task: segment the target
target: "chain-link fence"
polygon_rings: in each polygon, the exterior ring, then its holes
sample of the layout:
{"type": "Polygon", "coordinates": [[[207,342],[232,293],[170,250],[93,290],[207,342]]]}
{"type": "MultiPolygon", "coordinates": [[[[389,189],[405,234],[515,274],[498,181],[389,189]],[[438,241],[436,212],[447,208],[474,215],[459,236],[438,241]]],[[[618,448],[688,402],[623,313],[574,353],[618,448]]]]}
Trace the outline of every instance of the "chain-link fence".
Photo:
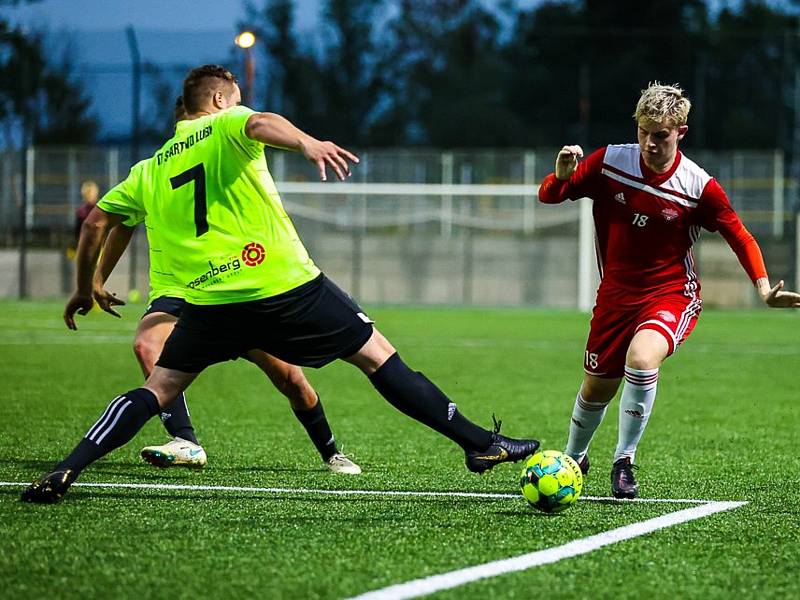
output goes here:
{"type": "MultiPolygon", "coordinates": [[[[317,183],[316,169],[297,154],[270,151],[268,160],[286,207],[317,264],[363,303],[523,305],[588,308],[596,285],[589,211],[578,202],[555,206],[541,205],[536,198],[538,183],[551,169],[556,150],[449,152],[392,149],[361,151],[361,161],[348,183],[317,183]]],[[[73,269],[68,250],[75,245],[75,209],[81,204],[80,184],[94,179],[104,191],[124,177],[132,161],[126,148],[31,148],[25,154],[7,151],[2,157],[0,196],[0,297],[44,297],[65,295],[72,289],[73,269]]],[[[795,217],[787,199],[794,198],[795,188],[784,180],[781,152],[692,152],[691,157],[719,179],[745,223],[761,243],[772,278],[797,282],[795,217]]],[[[705,233],[696,249],[707,305],[752,306],[755,294],[735,257],[719,236],[705,233]]],[[[119,266],[109,286],[122,293],[147,290],[147,243],[142,233],[119,266]]]]}

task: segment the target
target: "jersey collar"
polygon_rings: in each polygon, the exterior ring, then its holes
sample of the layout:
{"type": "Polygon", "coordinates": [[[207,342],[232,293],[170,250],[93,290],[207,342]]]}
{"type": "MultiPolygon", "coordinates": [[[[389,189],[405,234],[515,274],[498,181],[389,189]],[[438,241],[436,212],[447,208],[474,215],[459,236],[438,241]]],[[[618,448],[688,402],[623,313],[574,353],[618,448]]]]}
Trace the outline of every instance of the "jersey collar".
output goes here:
{"type": "Polygon", "coordinates": [[[649,184],[659,184],[668,180],[676,171],[682,159],[682,154],[679,149],[676,153],[676,157],[671,167],[665,173],[657,173],[649,168],[645,163],[640,152],[640,167],[644,181],[649,184]]]}

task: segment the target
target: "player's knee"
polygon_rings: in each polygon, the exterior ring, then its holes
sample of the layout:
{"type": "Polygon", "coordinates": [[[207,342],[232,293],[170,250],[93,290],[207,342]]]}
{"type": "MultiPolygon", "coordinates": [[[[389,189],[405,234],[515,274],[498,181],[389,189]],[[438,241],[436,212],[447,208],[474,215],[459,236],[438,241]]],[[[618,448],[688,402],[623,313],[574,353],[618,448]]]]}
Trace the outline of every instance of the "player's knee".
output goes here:
{"type": "Polygon", "coordinates": [[[659,368],[663,359],[664,355],[660,348],[656,348],[651,345],[643,344],[632,344],[628,351],[626,358],[626,366],[638,370],[649,370],[659,368]]]}
{"type": "Polygon", "coordinates": [[[134,341],[133,349],[139,363],[146,372],[151,371],[159,357],[161,350],[161,346],[144,337],[137,337],[134,341]]]}

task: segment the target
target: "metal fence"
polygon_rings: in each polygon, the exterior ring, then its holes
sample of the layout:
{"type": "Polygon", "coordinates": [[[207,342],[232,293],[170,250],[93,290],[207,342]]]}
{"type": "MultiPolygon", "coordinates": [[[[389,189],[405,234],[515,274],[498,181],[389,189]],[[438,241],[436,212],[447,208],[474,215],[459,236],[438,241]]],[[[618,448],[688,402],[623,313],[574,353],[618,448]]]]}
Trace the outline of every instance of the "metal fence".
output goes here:
{"type": "MultiPolygon", "coordinates": [[[[317,183],[315,168],[297,154],[269,151],[268,160],[284,202],[312,256],[325,271],[364,303],[524,305],[589,308],[597,280],[594,270],[591,218],[587,203],[578,202],[554,207],[537,203],[537,184],[552,168],[556,149],[450,152],[393,149],[360,151],[361,161],[348,183],[317,183]]],[[[43,297],[67,294],[72,286],[73,268],[65,250],[74,243],[74,223],[81,181],[94,179],[104,191],[124,177],[132,161],[127,148],[29,148],[26,154],[7,152],[0,156],[0,297],[43,297]],[[24,253],[19,252],[23,231],[26,244],[24,253]]],[[[688,153],[725,187],[736,210],[761,243],[772,277],[798,282],[793,205],[795,186],[784,179],[781,152],[688,153]]],[[[754,298],[749,282],[720,236],[705,234],[698,246],[698,259],[707,303],[729,306],[751,306],[754,298]]],[[[123,260],[110,284],[122,293],[147,289],[146,239],[140,233],[138,246],[123,260]]]]}

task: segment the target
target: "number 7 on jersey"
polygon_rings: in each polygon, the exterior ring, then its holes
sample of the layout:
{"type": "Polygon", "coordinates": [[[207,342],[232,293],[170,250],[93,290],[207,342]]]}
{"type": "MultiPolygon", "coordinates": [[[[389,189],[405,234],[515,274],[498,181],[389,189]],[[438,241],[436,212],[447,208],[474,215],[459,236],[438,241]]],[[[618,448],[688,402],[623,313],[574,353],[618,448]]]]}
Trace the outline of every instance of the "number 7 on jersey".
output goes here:
{"type": "Polygon", "coordinates": [[[177,189],[182,186],[194,180],[194,219],[196,230],[196,238],[208,232],[206,190],[205,174],[203,162],[198,164],[175,176],[169,179],[173,190],[177,189]]]}

